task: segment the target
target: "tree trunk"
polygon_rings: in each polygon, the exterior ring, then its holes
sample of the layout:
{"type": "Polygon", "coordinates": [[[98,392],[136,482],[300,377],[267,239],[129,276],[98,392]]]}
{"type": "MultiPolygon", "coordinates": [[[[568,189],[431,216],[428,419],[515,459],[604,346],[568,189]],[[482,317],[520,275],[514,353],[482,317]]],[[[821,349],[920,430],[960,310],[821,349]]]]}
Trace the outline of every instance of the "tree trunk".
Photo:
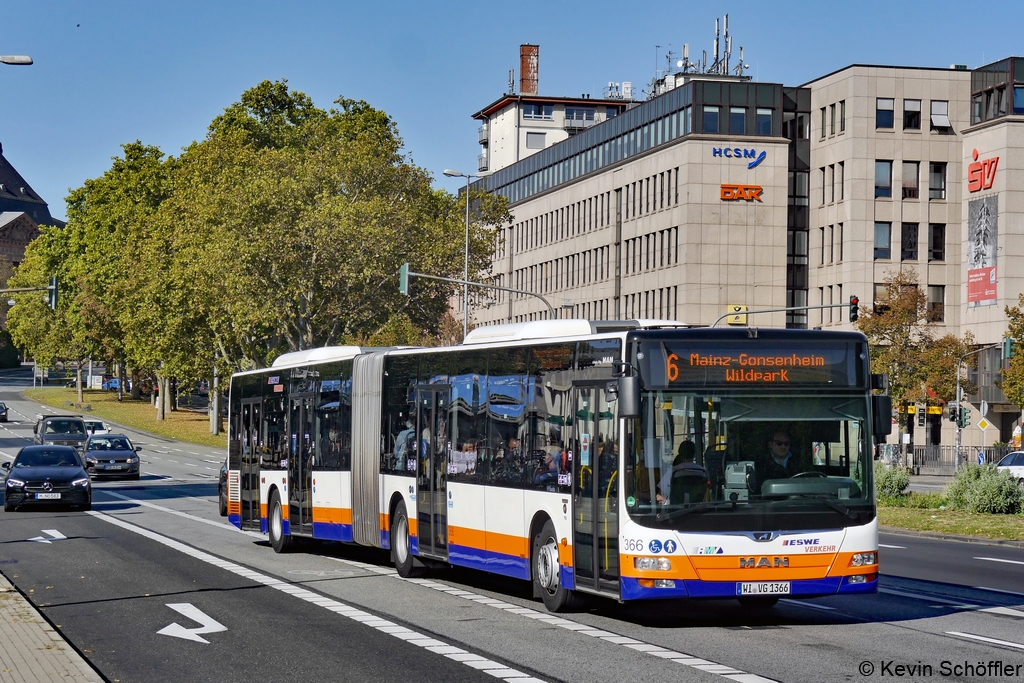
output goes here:
{"type": "Polygon", "coordinates": [[[80,404],[84,401],[84,396],[82,380],[82,365],[81,360],[77,365],[76,376],[77,396],[77,400],[80,404]]]}
{"type": "Polygon", "coordinates": [[[214,435],[219,435],[221,430],[219,379],[215,365],[212,381],[209,386],[208,399],[208,405],[210,420],[210,433],[214,435]]]}
{"type": "Polygon", "coordinates": [[[165,413],[175,411],[175,401],[171,389],[171,380],[168,376],[163,379],[163,384],[161,392],[161,397],[163,397],[164,409],[165,413]]]}
{"type": "Polygon", "coordinates": [[[154,399],[157,411],[156,416],[157,421],[161,421],[166,419],[165,410],[165,399],[166,393],[164,385],[165,379],[158,374],[154,394],[154,399]]]}

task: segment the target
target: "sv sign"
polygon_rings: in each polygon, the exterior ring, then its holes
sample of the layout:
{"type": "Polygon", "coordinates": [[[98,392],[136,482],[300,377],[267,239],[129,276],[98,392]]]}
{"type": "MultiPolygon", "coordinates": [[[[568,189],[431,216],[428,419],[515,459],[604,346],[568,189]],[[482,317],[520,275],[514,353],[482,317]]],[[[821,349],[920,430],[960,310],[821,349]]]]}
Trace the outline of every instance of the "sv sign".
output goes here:
{"type": "Polygon", "coordinates": [[[968,190],[972,193],[982,190],[987,190],[992,188],[999,160],[999,157],[994,157],[978,161],[979,154],[977,149],[974,149],[972,156],[975,162],[968,165],[968,190]]]}

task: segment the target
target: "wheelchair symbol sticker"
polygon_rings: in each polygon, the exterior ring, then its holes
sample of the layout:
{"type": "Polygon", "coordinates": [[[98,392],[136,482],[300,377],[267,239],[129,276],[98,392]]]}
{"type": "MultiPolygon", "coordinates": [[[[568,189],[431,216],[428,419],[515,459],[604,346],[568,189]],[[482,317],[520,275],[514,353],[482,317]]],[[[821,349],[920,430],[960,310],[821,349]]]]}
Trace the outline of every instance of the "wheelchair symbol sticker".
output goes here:
{"type": "Polygon", "coordinates": [[[649,544],[649,548],[650,552],[655,553],[660,553],[662,549],[662,543],[658,540],[652,540],[649,544]]]}

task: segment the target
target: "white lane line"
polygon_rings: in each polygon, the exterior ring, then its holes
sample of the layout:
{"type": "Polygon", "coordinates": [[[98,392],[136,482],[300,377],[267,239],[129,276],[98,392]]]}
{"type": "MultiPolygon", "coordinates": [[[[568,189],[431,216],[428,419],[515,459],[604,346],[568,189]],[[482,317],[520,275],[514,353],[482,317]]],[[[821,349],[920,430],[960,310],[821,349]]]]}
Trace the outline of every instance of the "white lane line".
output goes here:
{"type": "Polygon", "coordinates": [[[313,604],[430,651],[507,681],[535,683],[541,680],[507,666],[430,637],[304,588],[298,585],[267,576],[244,566],[233,563],[143,528],[123,521],[115,517],[95,511],[89,511],[91,515],[109,523],[145,537],[204,562],[255,582],[301,599],[313,604]]]}
{"type": "MultiPolygon", "coordinates": [[[[589,636],[599,638],[609,643],[619,645],[707,672],[716,674],[739,683],[778,683],[774,680],[703,659],[576,622],[551,613],[542,612],[512,604],[428,579],[402,579],[402,580],[491,607],[589,636]]],[[[394,569],[341,558],[327,557],[332,560],[378,574],[401,578],[394,569]]]]}
{"type": "Polygon", "coordinates": [[[213,460],[205,459],[202,461],[214,464],[220,464],[224,461],[220,460],[213,460]]]}
{"type": "Polygon", "coordinates": [[[179,464],[179,461],[173,460],[168,459],[168,462],[175,463],[175,464],[179,464]]]}
{"type": "Polygon", "coordinates": [[[1017,649],[1024,650],[1024,644],[1001,640],[978,635],[961,632],[946,632],[946,634],[960,637],[984,642],[1013,648],[1017,649]]]}
{"type": "Polygon", "coordinates": [[[242,531],[230,523],[211,520],[175,510],[146,501],[141,500],[120,494],[108,489],[97,489],[96,491],[119,499],[180,517],[196,521],[223,529],[227,529],[254,537],[263,539],[267,536],[261,533],[249,531],[242,531]]]}
{"type": "Polygon", "coordinates": [[[197,455],[197,456],[201,454],[197,452],[190,452],[189,450],[188,454],[197,455]]]}
{"type": "Polygon", "coordinates": [[[215,470],[215,468],[207,467],[209,466],[204,466],[205,469],[210,470],[215,470]]]}
{"type": "Polygon", "coordinates": [[[877,545],[881,548],[898,549],[906,549],[906,547],[905,546],[893,545],[889,545],[880,543],[877,545]]]}
{"type": "Polygon", "coordinates": [[[779,601],[799,606],[823,610],[832,611],[836,609],[836,608],[818,604],[800,600],[786,599],[782,599],[779,601]]]}
{"type": "Polygon", "coordinates": [[[194,465],[196,464],[185,462],[186,466],[190,466],[195,467],[198,465],[194,465]]]}
{"type": "Polygon", "coordinates": [[[974,589],[987,591],[1016,596],[1020,597],[1024,597],[1024,593],[1006,590],[987,587],[973,587],[974,589]]]}
{"type": "Polygon", "coordinates": [[[1013,560],[1000,558],[984,557],[975,557],[972,559],[987,561],[1012,564],[1019,565],[1024,565],[1024,561],[1013,560]]]}

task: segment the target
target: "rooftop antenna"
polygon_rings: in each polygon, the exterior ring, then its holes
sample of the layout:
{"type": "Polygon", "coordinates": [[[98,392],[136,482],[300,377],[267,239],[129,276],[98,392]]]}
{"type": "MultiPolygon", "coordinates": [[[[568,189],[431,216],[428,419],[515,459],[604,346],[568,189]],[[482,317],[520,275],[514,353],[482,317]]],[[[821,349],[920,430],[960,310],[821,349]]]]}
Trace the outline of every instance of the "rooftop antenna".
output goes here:
{"type": "Polygon", "coordinates": [[[515,95],[515,82],[514,73],[515,73],[514,69],[509,69],[508,92],[509,95],[515,95]]]}

